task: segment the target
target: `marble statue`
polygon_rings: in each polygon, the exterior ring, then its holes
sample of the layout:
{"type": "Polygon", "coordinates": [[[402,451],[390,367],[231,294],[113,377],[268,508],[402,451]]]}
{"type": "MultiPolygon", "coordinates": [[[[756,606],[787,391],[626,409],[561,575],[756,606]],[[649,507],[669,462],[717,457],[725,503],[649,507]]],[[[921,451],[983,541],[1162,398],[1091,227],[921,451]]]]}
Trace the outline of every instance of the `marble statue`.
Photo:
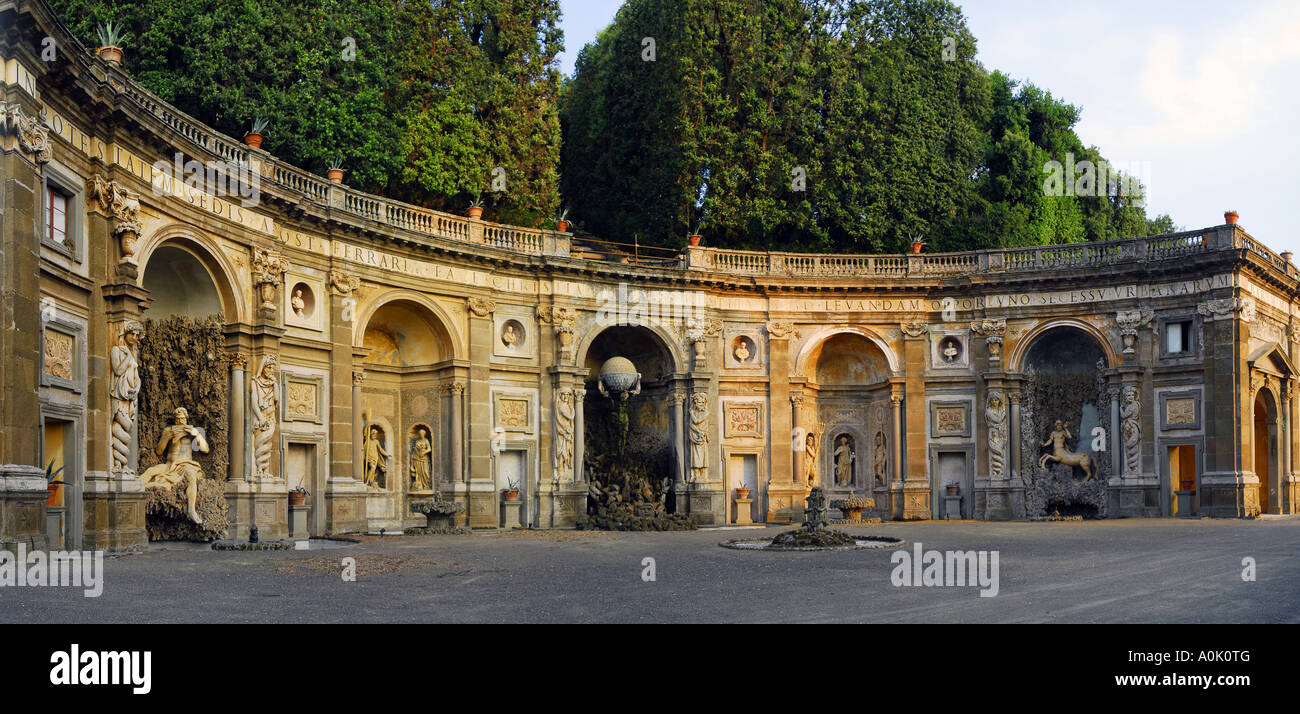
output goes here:
{"type": "Polygon", "coordinates": [[[291,299],[291,306],[295,315],[299,318],[306,319],[305,310],[305,302],[302,296],[302,289],[296,289],[291,299]]]}
{"type": "Polygon", "coordinates": [[[818,477],[817,458],[818,451],[817,444],[817,438],[814,433],[810,432],[806,435],[805,448],[805,462],[804,464],[807,484],[811,486],[816,486],[818,477]]]}
{"type": "Polygon", "coordinates": [[[875,440],[874,455],[874,473],[876,481],[880,486],[887,486],[887,466],[886,439],[883,430],[877,432],[875,440]]]}
{"type": "Polygon", "coordinates": [[[272,478],[271,464],[275,445],[275,435],[278,418],[279,390],[277,358],[273,355],[265,355],[262,359],[256,375],[251,381],[254,454],[254,473],[259,478],[272,478]]]}
{"type": "Polygon", "coordinates": [[[412,445],[410,465],[409,470],[412,478],[411,483],[412,488],[416,490],[423,490],[431,488],[432,483],[431,474],[431,462],[432,446],[428,436],[428,431],[422,426],[416,428],[416,437],[412,445]]]}
{"type": "Polygon", "coordinates": [[[690,448],[691,456],[690,469],[693,481],[697,483],[703,482],[707,477],[707,450],[708,438],[706,428],[706,422],[709,414],[706,395],[702,393],[696,393],[692,395],[689,413],[690,423],[690,448]]]}
{"type": "Polygon", "coordinates": [[[745,340],[741,339],[738,343],[734,351],[734,355],[737,361],[743,363],[748,361],[751,355],[745,340]]]}
{"type": "Polygon", "coordinates": [[[574,434],[574,425],[575,411],[573,401],[573,392],[569,390],[563,390],[559,392],[555,409],[555,450],[553,479],[558,482],[571,480],[573,476],[574,434]]]}
{"type": "Polygon", "coordinates": [[[198,482],[202,475],[202,468],[194,459],[194,453],[209,453],[209,446],[203,430],[188,424],[187,409],[177,408],[174,413],[174,424],[164,429],[155,450],[159,456],[166,454],[167,461],[151,467],[140,476],[145,488],[185,488],[189,519],[200,526],[203,522],[197,511],[198,482]]]}
{"type": "Polygon", "coordinates": [[[513,325],[505,324],[501,340],[507,348],[514,348],[518,341],[513,325]]]}
{"type": "Polygon", "coordinates": [[[1045,441],[1041,442],[1040,447],[1053,446],[1053,453],[1042,455],[1039,461],[1039,468],[1044,469],[1049,461],[1057,462],[1071,466],[1078,466],[1083,469],[1085,475],[1084,482],[1089,481],[1095,476],[1096,466],[1094,459],[1086,454],[1069,451],[1067,441],[1075,439],[1062,421],[1056,420],[1053,430],[1045,441]]]}
{"type": "Polygon", "coordinates": [[[852,440],[848,435],[840,435],[834,454],[835,462],[836,486],[850,486],[853,482],[853,468],[855,457],[852,440]]]}
{"type": "Polygon", "coordinates": [[[1138,389],[1134,386],[1130,385],[1124,387],[1120,412],[1126,472],[1133,475],[1139,474],[1141,470],[1141,456],[1140,449],[1142,437],[1142,431],[1140,421],[1141,404],[1138,389]]]}
{"type": "Polygon", "coordinates": [[[117,473],[134,473],[134,465],[131,461],[131,451],[135,436],[134,432],[137,415],[137,399],[141,386],[136,349],[144,327],[138,321],[130,320],[123,325],[118,341],[110,350],[110,367],[112,371],[110,390],[112,417],[110,440],[112,452],[112,472],[117,473]]]}
{"type": "Polygon", "coordinates": [[[988,396],[986,416],[988,439],[990,475],[996,477],[1002,477],[1005,473],[1006,424],[1007,412],[1006,404],[1000,391],[991,391],[988,396]]]}
{"type": "Polygon", "coordinates": [[[373,425],[368,429],[364,445],[365,462],[364,481],[367,486],[378,488],[385,487],[380,482],[388,470],[388,459],[390,455],[383,445],[382,431],[380,427],[373,425]]]}

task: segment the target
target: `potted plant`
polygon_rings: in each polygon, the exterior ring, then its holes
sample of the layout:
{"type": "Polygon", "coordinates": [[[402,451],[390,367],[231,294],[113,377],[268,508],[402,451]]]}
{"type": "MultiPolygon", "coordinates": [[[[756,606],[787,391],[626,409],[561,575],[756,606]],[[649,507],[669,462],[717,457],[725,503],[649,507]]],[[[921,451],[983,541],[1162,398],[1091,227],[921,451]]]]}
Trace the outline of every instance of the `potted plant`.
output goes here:
{"type": "Polygon", "coordinates": [[[474,198],[469,205],[468,210],[468,217],[475,220],[480,220],[483,212],[483,200],[480,192],[477,192],[474,198]]]}
{"type": "Polygon", "coordinates": [[[912,252],[913,254],[917,254],[921,253],[923,248],[926,244],[926,240],[915,238],[913,238],[911,242],[912,252]]]}
{"type": "Polygon", "coordinates": [[[308,492],[304,487],[298,487],[289,491],[289,506],[301,506],[305,505],[308,492]]]}
{"type": "Polygon", "coordinates": [[[502,490],[502,493],[506,501],[513,502],[518,500],[519,493],[517,480],[509,480],[507,488],[502,490]]]}
{"type": "Polygon", "coordinates": [[[1224,213],[1225,224],[1232,225],[1237,224],[1239,217],[1239,213],[1235,210],[1231,210],[1224,213]]]}
{"type": "Polygon", "coordinates": [[[51,460],[45,470],[45,475],[47,483],[47,497],[46,506],[52,506],[57,505],[56,502],[59,487],[65,484],[58,477],[64,471],[64,467],[60,466],[57,470],[53,468],[55,460],[51,460]]]}
{"type": "Polygon", "coordinates": [[[256,115],[253,120],[250,131],[245,134],[244,139],[245,143],[251,147],[256,148],[260,148],[265,138],[265,131],[269,125],[269,119],[260,115],[256,115]]]}
{"type": "Polygon", "coordinates": [[[569,207],[563,207],[559,212],[557,216],[557,231],[561,233],[567,233],[569,225],[567,218],[569,211],[569,207]]]}
{"type": "Polygon", "coordinates": [[[699,245],[702,239],[702,235],[701,233],[704,220],[702,216],[695,224],[694,228],[688,237],[688,244],[693,247],[699,245]]]}
{"type": "Polygon", "coordinates": [[[743,500],[748,499],[751,490],[744,486],[735,488],[737,500],[743,500]]]}
{"type": "Polygon", "coordinates": [[[107,63],[115,67],[119,66],[123,55],[123,51],[119,43],[125,40],[125,36],[122,32],[120,27],[110,21],[99,26],[97,30],[100,44],[96,51],[97,55],[107,63]]]}
{"type": "Polygon", "coordinates": [[[946,488],[948,496],[955,496],[959,495],[960,488],[958,483],[953,482],[946,484],[946,488]]]}
{"type": "Polygon", "coordinates": [[[331,161],[327,173],[329,180],[335,183],[341,183],[344,175],[344,170],[342,169],[343,159],[342,155],[338,153],[331,161]]]}

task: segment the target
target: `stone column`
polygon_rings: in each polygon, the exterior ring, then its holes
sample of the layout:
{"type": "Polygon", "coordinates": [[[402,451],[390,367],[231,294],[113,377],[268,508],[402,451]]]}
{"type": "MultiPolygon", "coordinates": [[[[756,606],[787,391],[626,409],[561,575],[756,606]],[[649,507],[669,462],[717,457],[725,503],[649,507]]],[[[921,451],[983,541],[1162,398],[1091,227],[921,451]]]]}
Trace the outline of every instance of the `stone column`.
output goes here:
{"type": "Polygon", "coordinates": [[[1284,508],[1283,513],[1295,514],[1300,513],[1300,503],[1296,503],[1300,496],[1300,475],[1297,471],[1296,466],[1297,455],[1300,455],[1300,431],[1295,422],[1300,416],[1300,401],[1298,401],[1298,391],[1294,379],[1287,381],[1288,389],[1288,394],[1285,400],[1289,408],[1289,416],[1286,422],[1286,433],[1284,437],[1288,445],[1288,465],[1284,473],[1285,495],[1283,500],[1284,508]]]}
{"type": "Polygon", "coordinates": [[[897,520],[903,519],[905,509],[903,488],[902,447],[902,405],[903,397],[900,386],[895,385],[890,396],[891,408],[892,438],[890,444],[890,468],[892,479],[890,486],[891,500],[891,517],[897,520]]]}
{"type": "Polygon", "coordinates": [[[584,388],[574,388],[574,407],[575,411],[574,424],[574,482],[580,484],[585,482],[584,462],[585,454],[585,396],[588,391],[584,388]]]}
{"type": "Polygon", "coordinates": [[[674,493],[685,494],[685,464],[684,460],[687,450],[685,445],[684,408],[685,397],[681,390],[674,388],[671,397],[673,407],[674,449],[676,460],[676,465],[674,477],[674,493]]]}
{"type": "Polygon", "coordinates": [[[236,481],[247,479],[246,469],[247,455],[245,448],[246,418],[245,412],[246,400],[245,382],[247,359],[247,355],[238,351],[231,358],[229,417],[229,480],[236,481]]]}
{"type": "Polygon", "coordinates": [[[362,424],[360,389],[354,382],[354,364],[358,370],[368,350],[353,345],[358,298],[360,293],[360,278],[336,266],[329,271],[329,329],[331,369],[328,382],[329,398],[329,474],[325,484],[325,494],[312,494],[313,519],[329,535],[366,531],[366,489],[363,483],[358,458],[362,442],[358,435],[362,424]]]}
{"type": "Polygon", "coordinates": [[[797,461],[792,444],[797,411],[790,383],[792,368],[790,354],[790,336],[793,331],[793,323],[771,322],[765,326],[768,337],[769,384],[769,444],[770,475],[766,488],[767,501],[766,518],[767,522],[790,522],[795,519],[795,507],[799,506],[798,514],[801,521],[803,490],[796,485],[797,461]]]}
{"type": "Polygon", "coordinates": [[[1021,445],[1020,406],[1021,394],[1018,385],[1014,388],[1009,388],[1006,393],[1009,405],[1008,460],[1006,467],[1006,475],[1016,482],[1023,482],[1019,469],[1021,462],[1021,445]]]}
{"type": "Polygon", "coordinates": [[[353,369],[352,374],[351,399],[353,412],[352,429],[352,476],[355,481],[364,482],[364,425],[362,387],[366,377],[364,369],[353,369]]]}
{"type": "Polygon", "coordinates": [[[449,480],[453,483],[464,483],[465,477],[463,454],[464,435],[463,430],[464,413],[463,402],[464,384],[457,382],[448,386],[451,402],[450,447],[451,451],[449,480]]]}
{"type": "Polygon", "coordinates": [[[493,411],[491,402],[490,363],[494,340],[492,315],[496,307],[495,301],[471,296],[467,300],[469,340],[469,379],[467,383],[470,420],[468,424],[468,455],[469,475],[468,512],[470,528],[496,528],[499,524],[498,493],[496,489],[492,448],[493,411]]]}
{"type": "Polygon", "coordinates": [[[906,467],[904,481],[905,503],[902,514],[903,520],[928,520],[932,518],[933,512],[931,505],[932,492],[929,470],[929,456],[927,447],[925,385],[922,375],[928,362],[929,338],[927,325],[913,322],[901,326],[904,337],[904,368],[908,377],[903,384],[906,421],[909,427],[906,448],[906,467]]]}

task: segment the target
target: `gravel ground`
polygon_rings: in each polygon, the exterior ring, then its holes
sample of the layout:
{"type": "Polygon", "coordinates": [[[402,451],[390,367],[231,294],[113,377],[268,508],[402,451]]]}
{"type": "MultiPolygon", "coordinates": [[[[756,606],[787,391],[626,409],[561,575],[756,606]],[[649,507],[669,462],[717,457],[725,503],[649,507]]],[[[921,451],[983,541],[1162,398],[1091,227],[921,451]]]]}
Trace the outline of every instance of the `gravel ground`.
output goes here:
{"type": "Polygon", "coordinates": [[[465,536],[363,537],[357,546],[318,551],[214,552],[185,546],[155,547],[145,554],[106,558],[104,592],[98,599],[83,598],[81,588],[0,588],[0,623],[80,622],[109,623],[268,622],[1160,622],[1300,622],[1300,517],[1249,521],[1130,520],[1056,523],[925,522],[844,528],[853,534],[903,537],[907,553],[919,542],[927,550],[996,550],[999,554],[999,591],[996,597],[980,597],[978,587],[895,587],[891,582],[893,550],[822,553],[746,552],[718,547],[723,540],[775,535],[779,529],[644,533],[529,531],[465,536]],[[1257,564],[1257,581],[1242,581],[1243,560],[1250,556],[1257,564]],[[356,582],[342,580],[343,558],[355,558],[356,582]],[[643,558],[655,559],[655,581],[642,580],[643,558]]]}

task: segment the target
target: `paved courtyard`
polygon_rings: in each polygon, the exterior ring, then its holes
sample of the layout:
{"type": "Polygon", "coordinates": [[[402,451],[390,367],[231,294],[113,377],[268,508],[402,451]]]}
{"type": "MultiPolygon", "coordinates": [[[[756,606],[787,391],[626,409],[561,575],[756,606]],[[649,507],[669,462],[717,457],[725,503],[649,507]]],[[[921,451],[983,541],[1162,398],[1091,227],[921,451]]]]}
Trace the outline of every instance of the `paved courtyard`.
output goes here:
{"type": "Polygon", "coordinates": [[[1000,582],[997,597],[981,598],[976,587],[896,587],[891,584],[891,550],[820,553],[743,552],[717,547],[722,540],[773,535],[779,530],[706,530],[684,533],[515,532],[469,536],[365,538],[360,545],[326,550],[264,553],[214,552],[186,546],[155,547],[145,554],[105,559],[105,589],[99,599],[87,599],[78,588],[0,588],[0,622],[688,622],[1300,622],[1300,517],[1248,521],[1131,520],[1063,523],[893,523],[847,530],[905,538],[909,553],[918,541],[927,550],[998,550],[1000,582]],[[357,581],[345,583],[340,575],[343,557],[356,558],[357,581]],[[1257,581],[1243,582],[1242,561],[1249,556],[1257,562],[1257,581]],[[656,581],[642,581],[642,560],[654,557],[656,581]]]}

